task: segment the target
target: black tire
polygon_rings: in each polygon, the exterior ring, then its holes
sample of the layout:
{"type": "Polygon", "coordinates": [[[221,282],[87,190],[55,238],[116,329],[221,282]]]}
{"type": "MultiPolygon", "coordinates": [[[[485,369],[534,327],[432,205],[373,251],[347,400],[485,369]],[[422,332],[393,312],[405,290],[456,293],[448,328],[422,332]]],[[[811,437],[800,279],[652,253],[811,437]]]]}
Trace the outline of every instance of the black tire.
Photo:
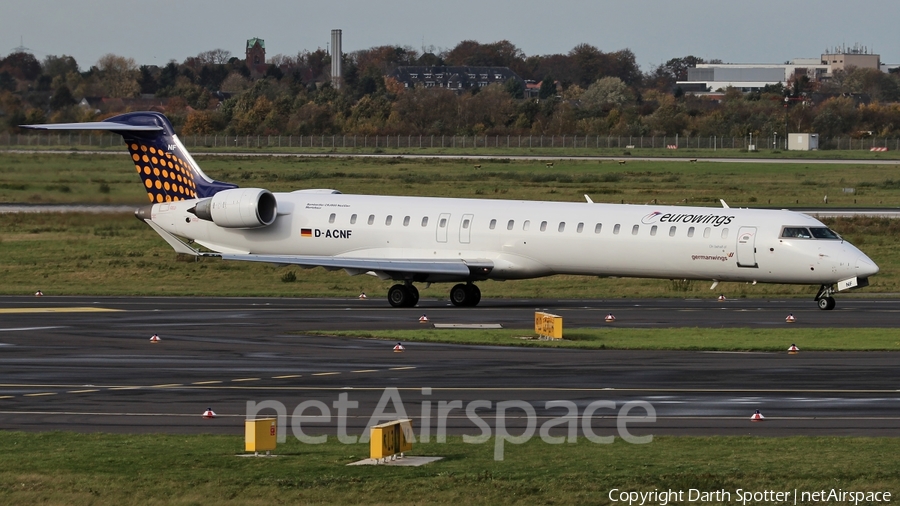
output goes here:
{"type": "Polygon", "coordinates": [[[829,297],[824,297],[818,300],[817,304],[820,310],[833,310],[836,304],[834,297],[827,296],[829,297]]]}
{"type": "Polygon", "coordinates": [[[467,305],[471,297],[470,296],[469,290],[467,290],[467,285],[463,284],[454,285],[450,292],[450,300],[453,305],[458,307],[462,307],[467,305]]]}
{"type": "Polygon", "coordinates": [[[417,288],[413,285],[407,285],[405,286],[408,290],[411,298],[410,303],[408,307],[412,307],[416,306],[419,300],[419,292],[417,288]]]}
{"type": "Polygon", "coordinates": [[[477,306],[481,299],[481,291],[476,285],[472,284],[468,284],[467,286],[468,295],[467,306],[472,307],[477,306]]]}
{"type": "Polygon", "coordinates": [[[388,296],[389,303],[393,307],[410,307],[409,303],[412,299],[412,295],[406,286],[398,284],[393,286],[389,289],[388,296]]]}

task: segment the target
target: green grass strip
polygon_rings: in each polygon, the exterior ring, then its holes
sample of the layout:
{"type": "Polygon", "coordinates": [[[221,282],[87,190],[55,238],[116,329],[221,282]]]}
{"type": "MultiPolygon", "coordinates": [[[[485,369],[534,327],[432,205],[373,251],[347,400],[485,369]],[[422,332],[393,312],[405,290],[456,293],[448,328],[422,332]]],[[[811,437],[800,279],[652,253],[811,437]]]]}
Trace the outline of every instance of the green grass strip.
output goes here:
{"type": "Polygon", "coordinates": [[[405,342],[422,342],[485,345],[498,345],[567,348],[642,350],[772,351],[783,352],[793,343],[804,351],[900,351],[900,336],[895,329],[877,328],[829,329],[799,327],[764,329],[734,328],[681,328],[647,329],[617,328],[612,325],[605,328],[581,328],[564,332],[563,340],[538,340],[532,330],[513,329],[485,330],[459,329],[439,329],[364,331],[325,331],[303,332],[309,334],[360,337],[405,342]]]}
{"type": "MultiPolygon", "coordinates": [[[[346,466],[350,462],[368,457],[368,444],[342,445],[330,438],[327,444],[305,445],[292,438],[276,448],[277,458],[236,458],[244,450],[241,436],[132,435],[0,432],[0,504],[134,505],[245,504],[609,504],[610,491],[683,491],[686,504],[689,490],[731,492],[730,504],[739,504],[736,491],[831,491],[891,491],[893,501],[900,490],[900,468],[896,464],[900,438],[768,437],[655,437],[650,444],[634,445],[618,439],[612,444],[595,444],[580,438],[577,443],[550,445],[536,437],[522,445],[506,444],[504,461],[493,461],[493,440],[481,445],[464,444],[460,437],[449,437],[447,444],[415,444],[412,455],[443,456],[443,460],[420,467],[346,466]]],[[[748,433],[757,428],[748,421],[748,433]]]]}

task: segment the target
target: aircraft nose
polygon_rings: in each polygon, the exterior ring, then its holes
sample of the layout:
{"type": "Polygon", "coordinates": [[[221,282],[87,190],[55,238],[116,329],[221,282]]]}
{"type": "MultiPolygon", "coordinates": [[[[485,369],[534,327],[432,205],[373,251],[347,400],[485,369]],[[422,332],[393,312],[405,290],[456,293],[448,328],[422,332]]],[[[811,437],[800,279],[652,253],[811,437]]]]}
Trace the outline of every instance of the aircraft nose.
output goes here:
{"type": "Polygon", "coordinates": [[[867,277],[875,274],[879,272],[879,267],[870,259],[864,255],[858,258],[856,265],[857,277],[867,277]]]}

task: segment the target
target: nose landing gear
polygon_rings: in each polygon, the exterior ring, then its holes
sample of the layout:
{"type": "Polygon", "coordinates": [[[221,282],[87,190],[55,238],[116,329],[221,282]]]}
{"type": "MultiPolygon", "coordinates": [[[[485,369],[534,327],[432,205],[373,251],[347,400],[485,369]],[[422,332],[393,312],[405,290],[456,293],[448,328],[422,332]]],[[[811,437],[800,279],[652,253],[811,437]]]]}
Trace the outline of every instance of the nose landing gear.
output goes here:
{"type": "Polygon", "coordinates": [[[820,310],[833,310],[836,304],[835,299],[831,296],[834,292],[834,285],[822,285],[817,294],[815,300],[820,310]]]}

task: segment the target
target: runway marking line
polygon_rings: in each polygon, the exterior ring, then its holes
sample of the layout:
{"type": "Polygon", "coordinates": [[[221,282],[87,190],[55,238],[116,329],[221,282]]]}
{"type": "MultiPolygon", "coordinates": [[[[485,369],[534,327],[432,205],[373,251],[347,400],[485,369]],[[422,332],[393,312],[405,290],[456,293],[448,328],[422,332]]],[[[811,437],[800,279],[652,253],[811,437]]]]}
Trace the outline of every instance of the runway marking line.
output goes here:
{"type": "Polygon", "coordinates": [[[68,391],[66,392],[72,394],[83,393],[90,393],[97,392],[100,390],[94,389],[88,389],[84,390],[76,390],[68,391]]]}
{"type": "Polygon", "coordinates": [[[273,379],[283,379],[298,378],[303,376],[301,375],[285,375],[281,376],[275,376],[271,378],[273,379]]]}
{"type": "Polygon", "coordinates": [[[193,385],[198,385],[217,384],[218,384],[223,382],[218,380],[215,380],[211,381],[203,381],[190,383],[193,385]]]}
{"type": "Polygon", "coordinates": [[[377,370],[373,369],[369,369],[365,370],[359,370],[351,371],[351,373],[364,373],[377,372],[377,370]]]}
{"type": "Polygon", "coordinates": [[[338,375],[342,373],[340,372],[324,372],[320,373],[315,373],[311,375],[313,376],[319,376],[338,375]]]}
{"type": "Polygon", "coordinates": [[[398,367],[390,368],[387,370],[395,371],[404,370],[415,369],[416,367],[411,366],[407,366],[405,367],[398,367]]]}
{"type": "Polygon", "coordinates": [[[173,387],[184,386],[181,384],[163,384],[159,385],[154,385],[150,387],[152,388],[162,388],[173,387]]]}
{"type": "Polygon", "coordinates": [[[233,379],[230,381],[235,382],[240,382],[257,381],[261,379],[262,378],[241,378],[237,379],[233,379]]]}
{"type": "Polygon", "coordinates": [[[140,386],[123,386],[121,387],[111,387],[108,389],[112,391],[129,390],[134,390],[144,388],[140,386]]]}
{"type": "Polygon", "coordinates": [[[42,393],[38,393],[24,394],[25,397],[33,397],[46,396],[57,395],[57,393],[55,392],[44,392],[42,393]]]}
{"type": "Polygon", "coordinates": [[[14,396],[0,396],[0,399],[10,399],[14,398],[14,396]]]}
{"type": "Polygon", "coordinates": [[[92,307],[24,307],[22,308],[0,308],[0,313],[5,314],[45,313],[68,313],[91,312],[120,312],[125,310],[108,308],[92,307]]]}

